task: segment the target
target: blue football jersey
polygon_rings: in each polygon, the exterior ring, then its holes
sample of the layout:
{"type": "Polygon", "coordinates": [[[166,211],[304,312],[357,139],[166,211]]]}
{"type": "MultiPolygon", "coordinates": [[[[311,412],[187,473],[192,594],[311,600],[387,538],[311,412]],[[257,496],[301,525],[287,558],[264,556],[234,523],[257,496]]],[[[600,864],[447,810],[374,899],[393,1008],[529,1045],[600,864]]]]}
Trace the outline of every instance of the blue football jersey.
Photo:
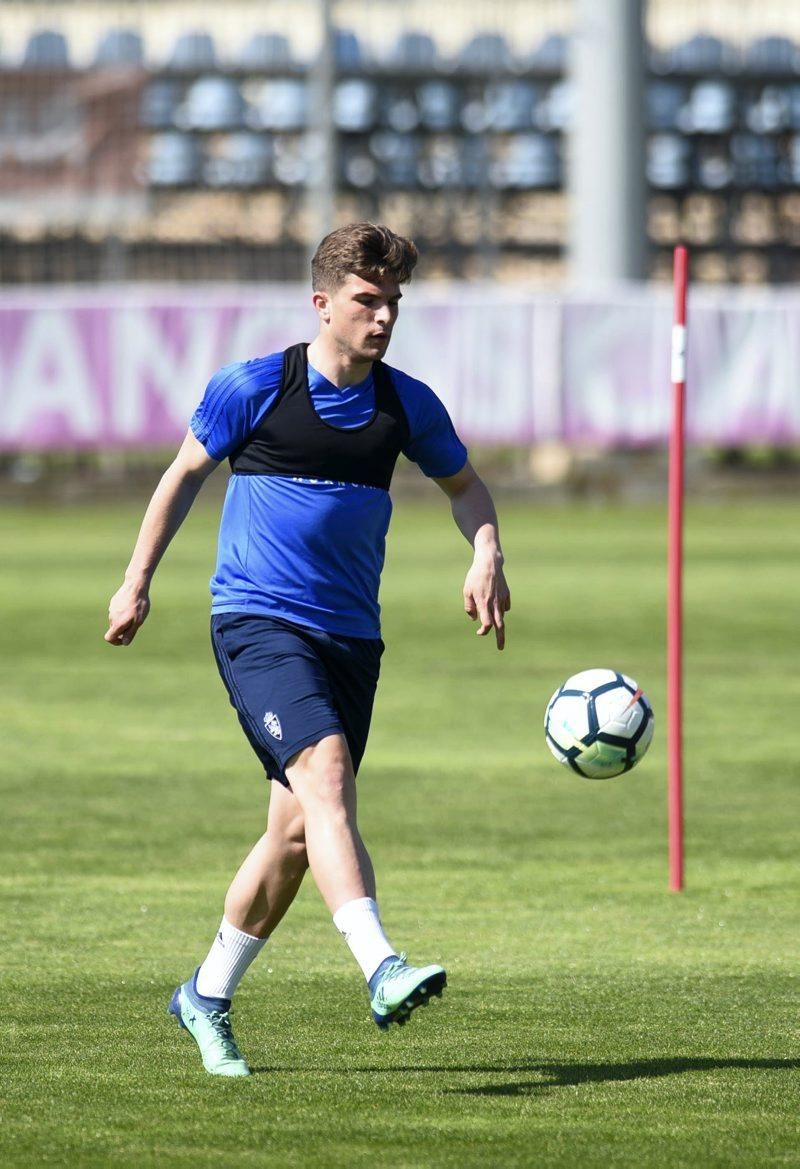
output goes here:
{"type": "MultiPolygon", "coordinates": [[[[335,634],[365,638],[380,637],[379,586],[392,507],[389,492],[380,487],[302,477],[250,473],[231,475],[222,512],[216,569],[211,582],[212,611],[262,613],[335,634]]],[[[282,352],[225,367],[215,374],[191,420],[191,430],[213,459],[223,460],[239,450],[277,402],[284,368],[282,352]]],[[[457,436],[444,406],[428,386],[389,366],[390,378],[408,421],[409,438],[402,452],[429,477],[442,478],[455,474],[464,467],[468,452],[457,436]]],[[[360,384],[337,388],[309,365],[308,382],[313,408],[331,428],[354,431],[368,422],[376,407],[372,373],[360,384]]]]}

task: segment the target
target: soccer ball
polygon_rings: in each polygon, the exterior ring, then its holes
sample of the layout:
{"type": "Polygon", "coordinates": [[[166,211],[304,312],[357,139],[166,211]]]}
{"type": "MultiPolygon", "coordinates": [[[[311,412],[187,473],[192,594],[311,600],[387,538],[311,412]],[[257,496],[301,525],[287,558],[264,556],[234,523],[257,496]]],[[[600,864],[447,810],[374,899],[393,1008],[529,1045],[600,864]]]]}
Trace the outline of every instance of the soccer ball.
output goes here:
{"type": "Polygon", "coordinates": [[[627,772],[637,764],[647,751],[653,736],[654,718],[650,703],[635,681],[621,673],[608,669],[589,669],[572,676],[557,689],[547,705],[544,722],[546,741],[551,752],[560,762],[585,778],[605,779],[627,772]]]}

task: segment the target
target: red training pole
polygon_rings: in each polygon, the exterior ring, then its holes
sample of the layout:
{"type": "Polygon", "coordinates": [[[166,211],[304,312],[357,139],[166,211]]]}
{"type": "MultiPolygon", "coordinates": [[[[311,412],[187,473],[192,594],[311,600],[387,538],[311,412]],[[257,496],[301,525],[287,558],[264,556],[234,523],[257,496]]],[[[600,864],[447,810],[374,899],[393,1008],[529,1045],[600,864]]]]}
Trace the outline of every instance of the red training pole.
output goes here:
{"type": "Polygon", "coordinates": [[[688,273],[688,253],[685,246],[677,246],[674,252],[673,284],[674,288],[674,312],[672,334],[671,376],[673,391],[673,406],[669,456],[668,515],[668,603],[667,626],[668,766],[669,891],[682,891],[684,882],[682,747],[682,613],[683,557],[684,445],[685,394],[686,378],[686,308],[688,273]]]}

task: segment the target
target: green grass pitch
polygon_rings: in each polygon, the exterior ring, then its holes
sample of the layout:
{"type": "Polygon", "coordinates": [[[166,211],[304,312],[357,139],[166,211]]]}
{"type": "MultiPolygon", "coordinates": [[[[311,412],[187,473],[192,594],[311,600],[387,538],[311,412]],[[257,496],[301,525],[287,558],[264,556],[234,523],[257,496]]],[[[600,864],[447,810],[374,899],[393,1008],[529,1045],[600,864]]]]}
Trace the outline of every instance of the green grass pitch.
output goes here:
{"type": "Polygon", "coordinates": [[[257,1074],[246,1081],[218,1081],[203,1074],[195,1048],[165,1011],[172,990],[204,955],[220,914],[227,879],[262,828],[267,792],[215,672],[207,636],[207,580],[212,568],[218,503],[201,499],[157,574],[151,618],[129,651],[102,643],[107,599],[116,588],[138,525],[143,501],[112,507],[6,510],[0,514],[0,724],[2,795],[2,1011],[0,1165],[156,1169],[247,1166],[448,1169],[535,1167],[745,1169],[798,1165],[798,785],[800,677],[797,664],[800,527],[795,503],[687,505],[686,712],[687,891],[667,893],[664,662],[665,515],[661,507],[511,505],[501,508],[513,607],[505,655],[475,637],[459,598],[468,551],[433,488],[431,498],[397,504],[383,591],[387,651],[371,742],[360,781],[361,825],[376,862],[383,915],[390,937],[416,960],[446,963],[451,983],[443,999],[385,1037],[371,1024],[364,984],[309,879],[292,911],[243,983],[236,1004],[237,1035],[257,1074]],[[556,764],[542,741],[541,714],[554,687],[578,669],[608,664],[638,679],[657,711],[656,741],[636,772],[605,783],[584,782],[556,764]]]}

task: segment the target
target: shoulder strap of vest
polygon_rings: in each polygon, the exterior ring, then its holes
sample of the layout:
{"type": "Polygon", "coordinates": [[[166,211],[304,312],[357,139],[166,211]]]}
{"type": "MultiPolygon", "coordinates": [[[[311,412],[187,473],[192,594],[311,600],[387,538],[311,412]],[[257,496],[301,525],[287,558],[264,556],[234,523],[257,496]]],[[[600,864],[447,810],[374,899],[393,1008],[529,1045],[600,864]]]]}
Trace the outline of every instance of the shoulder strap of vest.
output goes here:
{"type": "Polygon", "coordinates": [[[308,344],[303,342],[285,349],[283,357],[283,366],[282,387],[292,384],[297,380],[304,381],[307,377],[307,354],[308,344]]]}
{"type": "Polygon", "coordinates": [[[377,361],[372,364],[373,386],[377,395],[385,393],[387,389],[391,392],[394,388],[386,365],[382,361],[377,361]]]}
{"type": "Polygon", "coordinates": [[[396,388],[388,366],[381,361],[377,361],[372,365],[376,404],[378,408],[395,415],[401,426],[406,430],[403,446],[411,433],[407,415],[399,394],[396,388]]]}

